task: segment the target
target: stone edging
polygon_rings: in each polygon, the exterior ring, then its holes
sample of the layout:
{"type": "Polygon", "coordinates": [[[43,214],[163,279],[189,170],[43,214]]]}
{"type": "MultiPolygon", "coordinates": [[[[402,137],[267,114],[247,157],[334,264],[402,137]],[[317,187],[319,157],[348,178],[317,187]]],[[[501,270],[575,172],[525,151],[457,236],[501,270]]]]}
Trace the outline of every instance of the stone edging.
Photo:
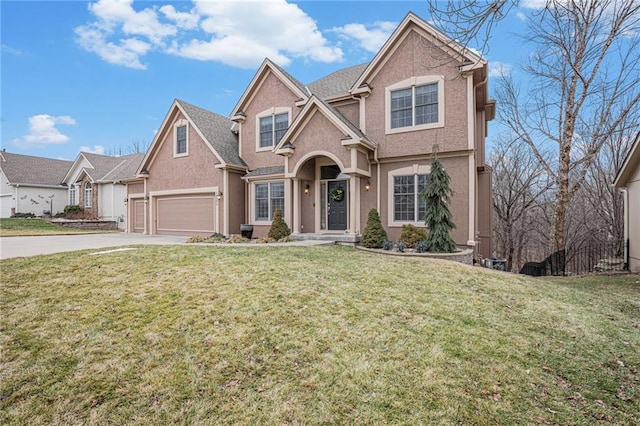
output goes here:
{"type": "Polygon", "coordinates": [[[426,253],[404,252],[400,252],[387,250],[366,248],[361,246],[356,246],[357,249],[373,253],[388,255],[412,257],[420,257],[433,258],[453,261],[465,264],[472,265],[473,263],[473,249],[468,248],[455,253],[426,253]]]}

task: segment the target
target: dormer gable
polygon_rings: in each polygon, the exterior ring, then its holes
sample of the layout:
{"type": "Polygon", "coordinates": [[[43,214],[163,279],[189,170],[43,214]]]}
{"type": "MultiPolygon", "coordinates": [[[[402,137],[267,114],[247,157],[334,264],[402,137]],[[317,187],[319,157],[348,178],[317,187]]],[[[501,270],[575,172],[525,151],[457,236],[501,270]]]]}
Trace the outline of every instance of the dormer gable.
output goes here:
{"type": "Polygon", "coordinates": [[[243,122],[246,116],[244,112],[251,101],[269,75],[273,75],[285,85],[298,99],[295,105],[300,106],[305,104],[310,95],[305,86],[279,66],[267,58],[266,58],[254,76],[252,80],[231,113],[231,120],[238,122],[243,122]]]}
{"type": "Polygon", "coordinates": [[[160,149],[165,140],[171,140],[174,145],[173,150],[175,158],[188,156],[190,142],[188,138],[189,130],[193,129],[218,161],[217,167],[231,167],[243,169],[247,166],[239,156],[237,137],[232,128],[234,123],[227,118],[177,99],[175,99],[170,108],[136,172],[136,177],[144,177],[150,168],[160,149]],[[166,137],[173,132],[173,138],[166,137]]]}
{"type": "Polygon", "coordinates": [[[312,95],[303,109],[298,115],[280,141],[273,149],[275,153],[286,156],[291,154],[295,149],[295,139],[305,128],[305,124],[316,114],[321,114],[345,135],[341,142],[342,146],[359,146],[371,150],[375,149],[375,143],[370,140],[352,123],[337,110],[326,102],[314,95],[312,95]]]}

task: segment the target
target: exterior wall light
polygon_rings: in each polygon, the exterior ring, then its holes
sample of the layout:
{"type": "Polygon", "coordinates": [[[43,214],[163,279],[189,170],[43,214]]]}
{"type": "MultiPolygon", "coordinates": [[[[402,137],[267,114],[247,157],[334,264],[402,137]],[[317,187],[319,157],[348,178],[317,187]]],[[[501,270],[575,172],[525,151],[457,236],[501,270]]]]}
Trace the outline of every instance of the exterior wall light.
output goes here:
{"type": "Polygon", "coordinates": [[[306,184],[304,190],[305,195],[309,195],[310,191],[310,185],[308,184],[306,184]]]}
{"type": "Polygon", "coordinates": [[[365,184],[365,190],[368,191],[371,189],[371,184],[370,180],[367,180],[365,184]]]}

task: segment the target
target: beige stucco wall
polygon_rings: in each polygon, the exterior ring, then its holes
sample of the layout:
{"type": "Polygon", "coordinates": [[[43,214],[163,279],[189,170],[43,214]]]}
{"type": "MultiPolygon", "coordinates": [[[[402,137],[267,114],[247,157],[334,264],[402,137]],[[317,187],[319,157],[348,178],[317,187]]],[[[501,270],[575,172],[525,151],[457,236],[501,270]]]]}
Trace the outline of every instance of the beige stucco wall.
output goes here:
{"type": "Polygon", "coordinates": [[[491,169],[487,168],[483,171],[478,173],[478,192],[477,196],[478,202],[478,219],[477,230],[479,239],[478,253],[487,258],[492,256],[493,244],[493,228],[492,223],[493,205],[492,182],[492,173],[491,169]]]}
{"type": "MultiPolygon", "coordinates": [[[[457,228],[450,234],[457,245],[466,245],[468,240],[469,226],[469,218],[468,199],[469,195],[468,180],[468,156],[460,156],[462,157],[438,158],[451,178],[451,189],[455,192],[451,198],[450,209],[453,217],[453,221],[457,228]]],[[[401,230],[401,225],[396,226],[389,225],[389,201],[392,196],[388,191],[389,172],[396,169],[413,166],[414,164],[423,165],[430,165],[430,161],[426,160],[420,161],[408,161],[389,163],[381,165],[381,180],[380,191],[381,197],[380,212],[382,223],[388,234],[390,240],[395,240],[399,237],[401,230]]],[[[367,212],[371,206],[363,206],[367,212]]],[[[366,220],[362,223],[366,224],[366,220]]]]}
{"type": "Polygon", "coordinates": [[[211,150],[198,134],[195,128],[189,124],[188,139],[188,155],[183,157],[173,157],[173,150],[173,129],[174,123],[184,117],[176,109],[164,130],[162,129],[162,138],[152,161],[148,168],[149,174],[147,182],[147,191],[173,190],[195,188],[222,186],[222,171],[214,166],[220,162],[211,150]]]}
{"type": "Polygon", "coordinates": [[[320,112],[316,110],[305,126],[295,139],[295,149],[294,153],[289,160],[289,172],[293,172],[296,164],[308,154],[316,152],[329,152],[333,154],[343,168],[347,168],[351,167],[351,155],[349,149],[341,145],[341,140],[345,134],[340,130],[320,112]]]}
{"type": "Polygon", "coordinates": [[[359,128],[359,119],[360,115],[359,110],[360,106],[358,101],[351,101],[348,103],[341,103],[338,105],[334,105],[335,108],[354,124],[359,128]]]}
{"type": "Polygon", "coordinates": [[[229,187],[227,196],[229,203],[229,234],[240,234],[240,225],[245,223],[245,208],[244,204],[245,196],[245,183],[242,179],[242,174],[231,172],[228,174],[229,178],[228,185],[229,187]]]}
{"type": "Polygon", "coordinates": [[[256,133],[256,116],[264,111],[274,107],[287,107],[291,109],[290,125],[300,111],[300,109],[294,105],[298,97],[284,84],[276,76],[269,72],[255,94],[249,101],[245,108],[246,120],[241,124],[240,131],[240,144],[241,156],[251,169],[262,167],[284,165],[283,157],[273,154],[271,150],[256,152],[256,143],[258,135],[256,133]]]}
{"type": "Polygon", "coordinates": [[[398,47],[375,77],[367,83],[373,87],[371,95],[366,98],[366,134],[380,146],[378,154],[380,158],[398,155],[417,155],[431,152],[433,144],[438,143],[440,152],[468,149],[467,118],[467,81],[459,75],[455,63],[451,61],[443,61],[442,52],[430,47],[430,43],[413,32],[398,47]],[[385,135],[385,88],[399,82],[415,76],[438,76],[444,76],[444,128],[404,132],[385,135]]]}

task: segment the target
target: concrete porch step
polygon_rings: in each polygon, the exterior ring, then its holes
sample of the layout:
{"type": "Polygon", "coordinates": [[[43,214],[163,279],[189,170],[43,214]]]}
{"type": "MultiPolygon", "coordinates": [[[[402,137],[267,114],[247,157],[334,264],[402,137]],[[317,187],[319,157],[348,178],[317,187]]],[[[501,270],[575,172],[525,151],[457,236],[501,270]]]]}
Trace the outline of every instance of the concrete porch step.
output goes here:
{"type": "Polygon", "coordinates": [[[360,242],[362,236],[353,234],[346,234],[342,233],[338,234],[316,233],[300,233],[298,234],[292,234],[291,238],[296,241],[303,241],[307,240],[320,241],[332,241],[336,243],[356,244],[360,242]]]}

